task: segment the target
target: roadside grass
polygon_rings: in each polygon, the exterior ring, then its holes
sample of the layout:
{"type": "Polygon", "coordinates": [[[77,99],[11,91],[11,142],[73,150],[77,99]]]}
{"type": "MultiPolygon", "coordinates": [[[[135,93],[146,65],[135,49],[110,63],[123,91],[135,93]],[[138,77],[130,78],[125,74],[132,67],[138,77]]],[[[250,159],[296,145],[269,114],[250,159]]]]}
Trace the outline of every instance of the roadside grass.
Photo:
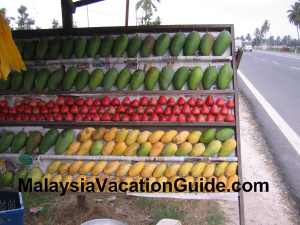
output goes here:
{"type": "Polygon", "coordinates": [[[208,225],[220,225],[225,224],[226,219],[225,218],[224,212],[220,209],[219,204],[214,202],[215,203],[209,203],[208,211],[207,216],[207,221],[208,225]]]}

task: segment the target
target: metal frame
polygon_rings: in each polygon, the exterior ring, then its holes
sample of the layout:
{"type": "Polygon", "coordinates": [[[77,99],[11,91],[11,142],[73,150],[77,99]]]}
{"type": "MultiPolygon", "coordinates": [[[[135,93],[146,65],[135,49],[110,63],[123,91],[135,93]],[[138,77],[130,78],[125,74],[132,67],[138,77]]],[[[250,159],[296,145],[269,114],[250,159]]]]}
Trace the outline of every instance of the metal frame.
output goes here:
{"type": "MultiPolygon", "coordinates": [[[[187,32],[193,31],[208,32],[219,32],[225,30],[230,31],[233,40],[234,40],[234,27],[230,23],[225,25],[182,25],[160,26],[141,26],[119,27],[88,28],[73,28],[65,30],[63,29],[52,30],[54,29],[25,31],[14,31],[14,37],[18,39],[23,39],[38,38],[46,36],[84,36],[95,35],[118,34],[124,33],[128,34],[139,33],[150,33],[173,32],[180,32],[178,31],[187,32]]],[[[241,151],[240,134],[239,111],[237,76],[237,69],[240,58],[236,58],[235,45],[233,41],[231,47],[232,60],[230,61],[234,71],[233,90],[231,91],[208,91],[198,90],[194,93],[201,94],[225,94],[232,95],[235,100],[235,123],[208,123],[188,124],[186,123],[182,124],[178,123],[166,124],[155,124],[155,126],[160,125],[163,127],[173,127],[175,126],[180,128],[189,127],[202,127],[213,126],[222,127],[227,126],[234,127],[236,136],[237,143],[236,156],[237,154],[239,182],[242,182],[242,168],[241,151]]],[[[72,127],[91,126],[124,126],[128,127],[143,126],[153,126],[153,123],[124,123],[99,122],[61,123],[52,122],[48,123],[26,123],[22,122],[22,126],[38,126],[48,127],[52,126],[59,127],[67,127],[71,125],[72,127]]],[[[244,203],[243,192],[238,192],[239,216],[239,224],[244,225],[245,223],[244,208],[244,203]]],[[[15,126],[18,124],[8,123],[0,123],[1,126],[15,126]]],[[[120,92],[116,91],[115,93],[121,95],[127,94],[127,92],[120,92]]],[[[160,93],[172,93],[170,92],[153,92],[156,96],[160,93]]],[[[191,94],[191,91],[185,91],[184,93],[180,92],[180,94],[191,94]]],[[[88,92],[84,94],[96,94],[92,92],[88,92]]],[[[135,92],[139,95],[144,92],[135,92]]],[[[72,94],[80,94],[75,92],[72,94]]],[[[64,94],[70,94],[69,92],[64,94]]]]}

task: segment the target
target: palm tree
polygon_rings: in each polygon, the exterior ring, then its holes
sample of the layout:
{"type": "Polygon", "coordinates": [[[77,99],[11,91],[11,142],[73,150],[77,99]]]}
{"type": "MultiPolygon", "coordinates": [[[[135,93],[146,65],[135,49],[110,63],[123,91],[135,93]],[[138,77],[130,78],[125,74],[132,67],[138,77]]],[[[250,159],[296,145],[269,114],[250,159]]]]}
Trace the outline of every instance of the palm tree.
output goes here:
{"type": "Polygon", "coordinates": [[[300,39],[299,33],[300,25],[300,1],[296,1],[294,5],[291,5],[291,10],[290,8],[287,12],[288,14],[288,18],[290,23],[295,25],[297,29],[298,39],[299,41],[300,39]]]}
{"type": "Polygon", "coordinates": [[[270,24],[268,20],[265,20],[265,21],[262,26],[261,29],[261,33],[262,39],[266,38],[266,35],[267,33],[270,29],[270,24]]]}

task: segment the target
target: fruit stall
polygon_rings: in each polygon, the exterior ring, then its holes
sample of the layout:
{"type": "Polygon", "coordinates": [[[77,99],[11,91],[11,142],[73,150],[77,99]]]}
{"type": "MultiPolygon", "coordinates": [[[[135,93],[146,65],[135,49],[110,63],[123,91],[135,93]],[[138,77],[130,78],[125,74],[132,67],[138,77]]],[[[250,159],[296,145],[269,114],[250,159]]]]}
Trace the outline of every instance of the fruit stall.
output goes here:
{"type": "MultiPolygon", "coordinates": [[[[239,128],[238,96],[236,78],[236,63],[233,25],[174,25],[174,26],[79,28],[68,30],[47,30],[15,31],[14,38],[27,66],[27,70],[22,72],[12,72],[6,81],[0,79],[0,144],[0,158],[13,161],[14,168],[5,172],[1,178],[3,186],[14,186],[19,178],[31,177],[34,181],[68,182],[74,181],[95,182],[95,178],[129,182],[147,179],[151,182],[173,181],[181,176],[191,183],[199,180],[224,182],[229,189],[234,181],[242,181],[239,128]]],[[[227,191],[229,192],[177,193],[166,192],[155,193],[127,192],[128,195],[166,198],[231,200],[239,202],[240,224],[244,224],[243,201],[242,193],[227,191]]]]}

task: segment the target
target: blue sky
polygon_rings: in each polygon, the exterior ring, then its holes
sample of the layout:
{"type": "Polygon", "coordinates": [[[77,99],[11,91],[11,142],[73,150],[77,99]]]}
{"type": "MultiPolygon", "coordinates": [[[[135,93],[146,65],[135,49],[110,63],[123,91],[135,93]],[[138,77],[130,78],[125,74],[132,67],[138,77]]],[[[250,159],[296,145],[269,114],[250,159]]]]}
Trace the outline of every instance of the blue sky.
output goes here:
{"type": "MultiPolygon", "coordinates": [[[[161,17],[162,24],[202,24],[225,23],[234,23],[237,36],[248,34],[249,32],[252,36],[256,27],[260,27],[264,20],[267,19],[271,22],[271,28],[268,35],[284,35],[288,34],[296,38],[297,35],[295,26],[291,25],[288,20],[286,11],[296,0],[229,0],[225,1],[215,0],[204,1],[196,0],[161,0],[157,14],[161,17]]],[[[125,0],[107,0],[89,6],[88,11],[86,7],[79,8],[74,16],[74,20],[77,26],[88,26],[88,20],[90,26],[117,26],[124,25],[125,11],[125,0]],[[89,21],[87,18],[87,10],[89,15],[89,21]]],[[[17,8],[22,4],[27,7],[30,14],[36,21],[36,25],[43,28],[47,28],[51,27],[51,22],[54,17],[61,22],[60,0],[1,0],[1,7],[5,7],[9,16],[17,16],[17,8]]],[[[136,21],[135,4],[137,0],[130,0],[130,25],[135,25],[136,21]]]]}

